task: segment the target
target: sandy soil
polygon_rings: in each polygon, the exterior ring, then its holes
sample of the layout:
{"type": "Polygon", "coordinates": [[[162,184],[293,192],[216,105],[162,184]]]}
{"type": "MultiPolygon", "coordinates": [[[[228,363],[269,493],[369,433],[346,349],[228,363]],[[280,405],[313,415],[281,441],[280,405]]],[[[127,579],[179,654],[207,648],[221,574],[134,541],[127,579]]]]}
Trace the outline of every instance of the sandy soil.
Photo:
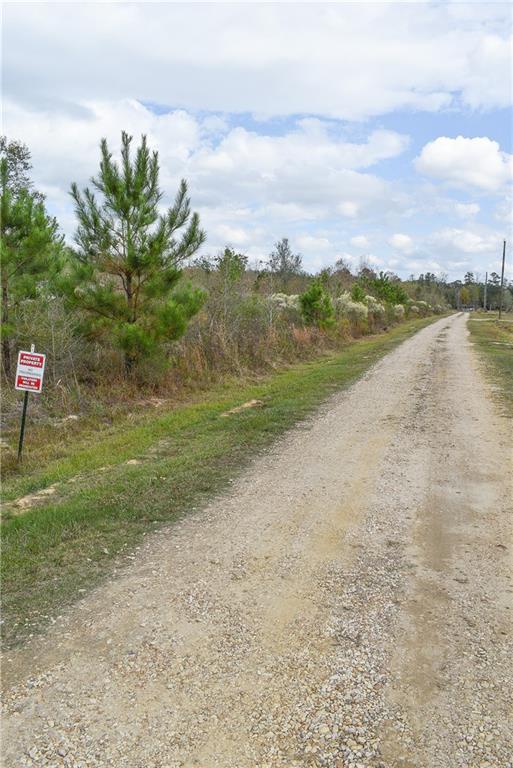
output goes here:
{"type": "Polygon", "coordinates": [[[321,766],[371,768],[505,768],[513,763],[512,474],[513,444],[511,422],[496,413],[469,342],[463,315],[442,319],[404,343],[349,389],[334,396],[314,418],[291,431],[234,484],[231,492],[174,526],[149,538],[134,554],[133,564],[114,580],[87,596],[46,634],[5,658],[4,766],[90,766],[236,768],[321,766]]]}

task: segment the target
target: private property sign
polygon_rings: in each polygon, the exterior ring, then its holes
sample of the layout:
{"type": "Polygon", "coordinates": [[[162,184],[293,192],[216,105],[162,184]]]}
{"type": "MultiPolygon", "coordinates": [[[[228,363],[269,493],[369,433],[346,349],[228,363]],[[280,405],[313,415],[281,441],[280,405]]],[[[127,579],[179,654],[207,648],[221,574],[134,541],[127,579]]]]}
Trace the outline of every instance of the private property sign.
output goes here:
{"type": "Polygon", "coordinates": [[[38,353],[25,351],[19,351],[16,375],[15,388],[26,392],[40,393],[42,390],[43,378],[46,355],[38,353]]]}

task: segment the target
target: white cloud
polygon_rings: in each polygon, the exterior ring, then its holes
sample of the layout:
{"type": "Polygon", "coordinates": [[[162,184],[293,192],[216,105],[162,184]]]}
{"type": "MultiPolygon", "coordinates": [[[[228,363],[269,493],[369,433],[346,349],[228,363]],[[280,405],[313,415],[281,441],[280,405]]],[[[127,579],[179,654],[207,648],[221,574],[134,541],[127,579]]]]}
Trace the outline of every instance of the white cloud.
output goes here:
{"type": "Polygon", "coordinates": [[[363,249],[368,248],[370,244],[368,238],[364,235],[359,235],[351,238],[350,242],[354,246],[363,249]]]}
{"type": "Polygon", "coordinates": [[[511,70],[511,54],[513,42],[513,37],[503,36],[496,34],[483,34],[474,50],[470,53],[468,61],[468,78],[463,90],[463,100],[473,108],[491,107],[508,104],[511,100],[512,83],[511,70]],[[503,70],[506,76],[496,79],[489,79],[489,72],[503,70]]]}
{"type": "Polygon", "coordinates": [[[393,248],[402,252],[406,254],[412,253],[414,249],[414,244],[412,238],[408,235],[400,233],[396,233],[389,238],[388,242],[393,248]]]}
{"type": "Polygon", "coordinates": [[[455,138],[444,137],[440,137],[424,146],[419,157],[415,161],[415,167],[421,173],[438,178],[457,185],[468,185],[488,191],[497,191],[511,179],[513,170],[513,156],[501,151],[498,143],[486,137],[466,138],[462,136],[455,138]]]}
{"type": "Polygon", "coordinates": [[[490,4],[479,12],[454,9],[454,3],[422,3],[258,4],[104,3],[70,3],[58,5],[42,4],[7,3],[3,12],[5,93],[26,102],[70,104],[76,100],[138,98],[161,104],[180,105],[185,109],[272,115],[313,114],[357,120],[401,109],[436,111],[461,102],[476,109],[506,106],[511,103],[511,80],[507,38],[511,24],[508,4],[490,4]]]}
{"type": "Polygon", "coordinates": [[[297,237],[296,241],[300,249],[307,252],[321,250],[323,251],[331,247],[331,244],[328,238],[324,237],[318,237],[310,235],[305,235],[297,237]]]}
{"type": "Polygon", "coordinates": [[[157,115],[134,99],[126,99],[116,102],[85,102],[79,105],[81,110],[72,113],[57,109],[38,111],[26,108],[7,100],[3,101],[3,117],[4,129],[7,134],[23,141],[31,150],[36,181],[60,189],[61,193],[67,194],[71,181],[85,182],[98,171],[100,138],[106,137],[114,154],[119,152],[122,128],[134,135],[134,140],[138,142],[142,133],[146,134],[151,147],[161,149],[161,178],[163,186],[183,169],[193,151],[200,147],[200,126],[194,117],[182,110],[157,115]]]}
{"type": "Polygon", "coordinates": [[[462,218],[468,218],[474,216],[478,214],[480,210],[479,204],[475,203],[455,203],[455,211],[458,216],[462,218]]]}
{"type": "Polygon", "coordinates": [[[219,224],[215,229],[215,235],[223,241],[230,245],[241,246],[247,244],[249,240],[249,236],[246,230],[240,227],[236,227],[223,224],[219,224]]]}
{"type": "Polygon", "coordinates": [[[465,230],[457,228],[444,228],[433,233],[429,238],[433,246],[457,251],[468,254],[488,254],[499,253],[500,248],[502,241],[498,234],[489,232],[481,233],[469,230],[465,230]]]}
{"type": "Polygon", "coordinates": [[[408,137],[389,131],[373,131],[366,141],[361,143],[347,142],[331,135],[326,124],[317,119],[300,120],[295,129],[279,136],[253,132],[241,127],[236,127],[227,134],[216,147],[206,146],[196,156],[196,165],[200,171],[215,171],[219,174],[232,173],[235,169],[254,180],[260,178],[270,181],[291,176],[300,168],[305,172],[323,167],[332,179],[338,173],[370,166],[384,159],[392,158],[403,152],[408,143],[408,137]]]}
{"type": "MultiPolygon", "coordinates": [[[[7,133],[27,143],[32,152],[36,185],[46,188],[50,205],[59,211],[69,205],[68,192],[72,180],[83,186],[98,170],[100,138],[105,135],[114,154],[119,150],[121,128],[129,129],[137,142],[141,133],[146,133],[151,147],[159,150],[162,188],[172,196],[180,178],[184,175],[189,181],[193,205],[203,213],[211,209],[224,209],[227,218],[223,223],[218,217],[214,225],[239,226],[232,218],[236,210],[257,211],[273,220],[292,221],[314,221],[339,214],[340,206],[349,205],[348,212],[368,212],[374,208],[393,207],[396,203],[389,184],[373,174],[357,170],[402,151],[408,141],[404,136],[387,131],[375,131],[359,142],[342,140],[330,124],[319,120],[302,120],[279,135],[258,134],[240,126],[233,127],[216,140],[203,133],[203,123],[182,109],[158,115],[135,100],[122,100],[116,103],[90,102],[80,104],[83,114],[72,114],[57,109],[37,112],[6,101],[4,105],[4,125],[7,133]]],[[[233,242],[242,243],[241,234],[229,237],[233,242]]]]}
{"type": "Polygon", "coordinates": [[[352,201],[347,201],[339,204],[337,208],[338,212],[339,212],[344,216],[348,218],[355,218],[359,212],[359,208],[358,204],[352,201]]]}

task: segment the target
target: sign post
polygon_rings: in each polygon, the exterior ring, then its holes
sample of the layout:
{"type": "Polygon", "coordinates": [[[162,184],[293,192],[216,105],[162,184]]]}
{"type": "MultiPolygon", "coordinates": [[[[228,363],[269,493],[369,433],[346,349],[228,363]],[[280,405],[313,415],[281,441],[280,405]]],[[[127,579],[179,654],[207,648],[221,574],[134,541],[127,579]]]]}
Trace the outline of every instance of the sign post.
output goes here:
{"type": "Polygon", "coordinates": [[[46,354],[35,353],[33,344],[30,351],[20,351],[18,357],[15,385],[16,390],[24,391],[24,397],[18,447],[18,461],[21,460],[23,445],[25,426],[29,392],[41,393],[42,389],[45,363],[46,359],[46,354]]]}
{"type": "Polygon", "coordinates": [[[504,276],[505,260],[506,244],[506,240],[504,240],[503,243],[502,266],[501,274],[500,293],[499,314],[498,319],[501,320],[502,311],[503,303],[503,296],[504,276]]]}
{"type": "Polygon", "coordinates": [[[19,439],[18,446],[18,451],[17,458],[18,462],[21,460],[23,444],[25,427],[27,409],[29,392],[26,390],[24,394],[23,405],[21,423],[19,439]]]}

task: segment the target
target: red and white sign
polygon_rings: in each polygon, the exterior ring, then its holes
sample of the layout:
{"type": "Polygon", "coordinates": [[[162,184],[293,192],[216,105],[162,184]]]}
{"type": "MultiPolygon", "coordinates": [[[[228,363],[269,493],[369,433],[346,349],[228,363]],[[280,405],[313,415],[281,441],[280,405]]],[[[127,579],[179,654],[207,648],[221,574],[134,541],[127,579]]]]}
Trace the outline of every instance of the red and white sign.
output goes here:
{"type": "Polygon", "coordinates": [[[38,353],[25,351],[19,351],[15,385],[16,390],[40,393],[42,390],[43,379],[46,355],[38,353]]]}

